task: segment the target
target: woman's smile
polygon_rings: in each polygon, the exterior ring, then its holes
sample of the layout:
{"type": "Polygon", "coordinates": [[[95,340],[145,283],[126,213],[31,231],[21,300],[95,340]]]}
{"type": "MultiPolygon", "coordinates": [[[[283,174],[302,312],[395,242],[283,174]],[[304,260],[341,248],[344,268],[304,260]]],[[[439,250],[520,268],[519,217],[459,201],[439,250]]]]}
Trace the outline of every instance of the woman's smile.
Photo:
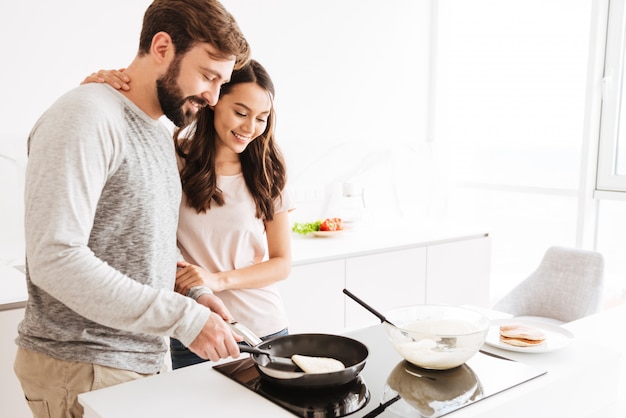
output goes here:
{"type": "Polygon", "coordinates": [[[250,138],[252,137],[248,136],[241,135],[233,131],[232,132],[233,136],[237,139],[236,140],[242,144],[246,144],[252,139],[250,138]]]}

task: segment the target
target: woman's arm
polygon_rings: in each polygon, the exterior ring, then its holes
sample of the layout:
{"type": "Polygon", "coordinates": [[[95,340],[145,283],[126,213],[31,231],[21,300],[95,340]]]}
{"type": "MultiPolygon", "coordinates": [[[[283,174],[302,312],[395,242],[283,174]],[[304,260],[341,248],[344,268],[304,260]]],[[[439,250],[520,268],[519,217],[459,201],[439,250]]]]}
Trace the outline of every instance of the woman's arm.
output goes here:
{"type": "Polygon", "coordinates": [[[288,211],[276,213],[273,220],[265,223],[268,246],[268,260],[244,268],[216,273],[210,273],[200,267],[186,263],[179,264],[176,281],[176,291],[185,294],[189,288],[201,285],[207,286],[215,292],[226,290],[248,288],[260,288],[287,278],[290,272],[291,264],[291,233],[289,222],[288,211]]]}

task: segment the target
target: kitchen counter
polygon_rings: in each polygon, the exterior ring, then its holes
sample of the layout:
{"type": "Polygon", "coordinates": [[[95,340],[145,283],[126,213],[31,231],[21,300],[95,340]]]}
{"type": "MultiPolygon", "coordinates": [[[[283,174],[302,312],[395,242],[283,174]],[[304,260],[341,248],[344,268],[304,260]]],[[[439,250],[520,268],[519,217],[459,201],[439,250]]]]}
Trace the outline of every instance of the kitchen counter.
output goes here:
{"type": "MultiPolygon", "coordinates": [[[[622,328],[626,315],[626,304],[565,325],[576,337],[568,346],[554,352],[533,354],[505,351],[485,345],[483,349],[547,371],[545,375],[541,376],[454,412],[450,416],[456,418],[481,417],[479,418],[549,417],[561,416],[576,417],[621,417],[625,411],[618,409],[618,389],[623,387],[626,376],[624,364],[625,336],[613,331],[622,328]]],[[[210,362],[80,395],[79,400],[85,408],[85,418],[120,418],[140,416],[160,417],[179,416],[252,416],[291,417],[291,414],[214,370],[210,362]]],[[[370,328],[349,332],[345,335],[357,338],[370,328]]],[[[373,399],[369,402],[378,405],[379,399],[373,399]]]]}
{"type": "Polygon", "coordinates": [[[12,266],[0,265],[0,311],[20,308],[24,307],[28,296],[27,291],[25,276],[23,272],[12,266]]]}
{"type": "Polygon", "coordinates": [[[383,251],[394,251],[460,241],[484,237],[488,235],[485,230],[460,226],[439,225],[417,226],[408,224],[398,225],[393,224],[386,227],[361,225],[354,229],[349,229],[339,232],[337,236],[325,237],[304,236],[292,233],[292,264],[295,266],[313,263],[374,254],[383,251]]]}

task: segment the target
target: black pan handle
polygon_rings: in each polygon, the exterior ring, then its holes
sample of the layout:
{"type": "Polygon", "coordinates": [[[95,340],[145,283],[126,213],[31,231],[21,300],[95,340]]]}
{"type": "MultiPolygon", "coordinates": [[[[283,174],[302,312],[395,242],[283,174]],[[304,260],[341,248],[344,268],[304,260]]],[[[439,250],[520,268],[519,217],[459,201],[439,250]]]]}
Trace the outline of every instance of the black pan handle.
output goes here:
{"type": "Polygon", "coordinates": [[[302,370],[289,358],[276,356],[269,351],[256,347],[252,347],[244,345],[239,346],[240,351],[258,355],[264,357],[259,357],[255,362],[262,366],[284,371],[293,372],[302,370]]]}
{"type": "Polygon", "coordinates": [[[373,314],[378,317],[381,321],[382,322],[386,322],[391,325],[393,325],[391,322],[386,319],[384,315],[383,315],[379,312],[363,301],[351,292],[348,290],[344,288],[343,293],[350,297],[352,299],[363,307],[370,311],[373,314]]]}
{"type": "Polygon", "coordinates": [[[260,355],[264,355],[270,357],[274,357],[272,353],[266,350],[258,348],[253,346],[254,347],[244,345],[240,345],[239,348],[241,352],[243,352],[260,355]]]}

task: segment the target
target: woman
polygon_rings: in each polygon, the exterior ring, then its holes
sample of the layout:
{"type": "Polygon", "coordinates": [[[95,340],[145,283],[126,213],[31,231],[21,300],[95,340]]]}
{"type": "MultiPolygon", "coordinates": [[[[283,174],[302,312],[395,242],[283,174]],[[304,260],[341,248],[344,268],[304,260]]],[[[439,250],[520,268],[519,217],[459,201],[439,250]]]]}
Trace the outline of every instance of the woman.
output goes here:
{"type": "MultiPolygon", "coordinates": [[[[287,320],[282,300],[275,283],[287,277],[290,271],[291,259],[291,234],[287,212],[294,209],[293,200],[286,190],[286,165],[274,137],[275,114],[273,106],[274,86],[266,70],[253,59],[248,65],[232,74],[231,81],[223,86],[217,105],[203,108],[194,123],[186,130],[177,130],[174,135],[183,189],[177,236],[178,244],[185,261],[179,263],[175,290],[183,294],[198,286],[206,286],[222,299],[236,321],[246,326],[263,339],[287,334],[287,320]]],[[[205,361],[191,352],[178,341],[171,339],[172,365],[174,369],[205,361]]],[[[115,71],[101,71],[88,77],[84,82],[105,81],[117,88],[131,88],[128,77],[115,71]]]]}

